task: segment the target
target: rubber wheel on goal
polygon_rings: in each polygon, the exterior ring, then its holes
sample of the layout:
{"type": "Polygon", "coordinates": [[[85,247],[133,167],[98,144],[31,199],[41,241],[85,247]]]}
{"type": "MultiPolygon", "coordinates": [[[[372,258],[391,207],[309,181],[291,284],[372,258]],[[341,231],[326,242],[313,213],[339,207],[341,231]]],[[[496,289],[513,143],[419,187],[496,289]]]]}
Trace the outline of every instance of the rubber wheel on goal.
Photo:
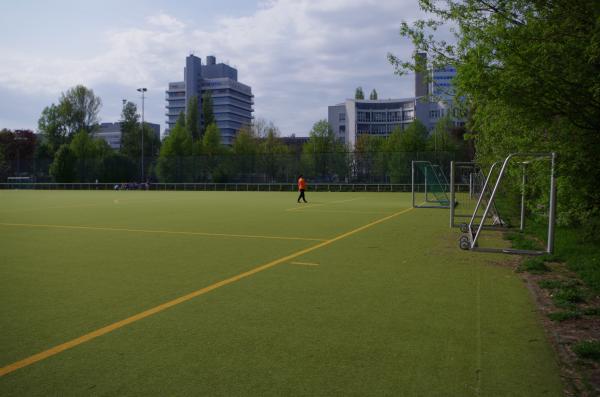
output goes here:
{"type": "Polygon", "coordinates": [[[468,225],[465,223],[463,223],[459,225],[459,228],[461,232],[466,233],[468,232],[468,225]]]}
{"type": "Polygon", "coordinates": [[[459,241],[459,247],[464,250],[469,250],[470,248],[470,242],[468,237],[466,236],[461,236],[460,240],[459,241]]]}

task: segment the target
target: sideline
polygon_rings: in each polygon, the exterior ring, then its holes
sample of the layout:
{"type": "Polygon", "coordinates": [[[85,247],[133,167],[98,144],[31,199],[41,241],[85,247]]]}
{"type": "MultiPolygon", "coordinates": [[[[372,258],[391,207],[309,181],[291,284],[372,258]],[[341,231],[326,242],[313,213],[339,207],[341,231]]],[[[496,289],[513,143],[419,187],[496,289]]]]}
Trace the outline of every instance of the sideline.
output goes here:
{"type": "Polygon", "coordinates": [[[4,367],[0,368],[0,377],[4,376],[21,368],[26,367],[101,336],[140,320],[207,293],[219,288],[233,283],[283,263],[288,262],[298,257],[326,246],[398,216],[413,210],[413,208],[409,208],[397,212],[364,225],[330,239],[267,263],[237,275],[218,282],[180,297],[111,324],[49,349],[8,365],[4,367]]]}
{"type": "Polygon", "coordinates": [[[0,222],[0,226],[28,227],[37,228],[49,228],[68,229],[87,230],[110,231],[141,233],[172,234],[181,235],[193,235],[213,237],[224,237],[243,238],[266,239],[291,240],[316,241],[326,241],[325,239],[297,237],[276,236],[254,235],[231,234],[219,233],[197,232],[174,231],[143,229],[135,229],[111,227],[80,226],[74,225],[58,225],[36,224],[4,223],[0,222]]]}

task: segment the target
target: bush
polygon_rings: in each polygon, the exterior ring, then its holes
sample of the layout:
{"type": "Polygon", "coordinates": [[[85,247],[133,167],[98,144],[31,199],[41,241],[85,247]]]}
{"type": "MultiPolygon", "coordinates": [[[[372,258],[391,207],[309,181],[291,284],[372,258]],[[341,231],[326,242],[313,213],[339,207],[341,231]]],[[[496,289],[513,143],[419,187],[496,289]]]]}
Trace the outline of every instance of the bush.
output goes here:
{"type": "Polygon", "coordinates": [[[592,340],[588,341],[584,341],[576,343],[571,349],[581,358],[586,359],[590,359],[596,361],[600,361],[600,341],[596,340],[592,340]]]}

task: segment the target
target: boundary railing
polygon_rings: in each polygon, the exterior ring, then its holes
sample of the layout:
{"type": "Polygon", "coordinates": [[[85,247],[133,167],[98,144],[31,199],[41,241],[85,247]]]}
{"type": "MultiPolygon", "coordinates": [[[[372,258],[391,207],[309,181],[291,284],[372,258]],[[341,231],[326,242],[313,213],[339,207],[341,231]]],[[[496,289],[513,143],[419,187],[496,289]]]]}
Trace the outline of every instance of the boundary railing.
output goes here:
{"type": "MultiPolygon", "coordinates": [[[[0,190],[10,190],[15,189],[22,190],[141,190],[164,191],[286,191],[297,191],[296,183],[162,183],[138,184],[94,183],[0,183],[0,190]]],[[[308,186],[308,191],[351,192],[411,192],[411,184],[384,184],[362,183],[315,183],[308,186]]],[[[468,185],[456,185],[457,191],[468,191],[468,185]]],[[[414,186],[419,191],[424,191],[424,184],[418,184],[414,186]]]]}

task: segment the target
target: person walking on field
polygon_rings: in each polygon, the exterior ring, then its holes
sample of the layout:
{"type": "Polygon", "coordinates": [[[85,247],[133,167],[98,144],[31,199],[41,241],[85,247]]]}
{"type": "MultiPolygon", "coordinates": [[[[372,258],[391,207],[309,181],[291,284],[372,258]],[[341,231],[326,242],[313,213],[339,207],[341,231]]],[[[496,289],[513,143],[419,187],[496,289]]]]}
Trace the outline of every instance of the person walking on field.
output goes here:
{"type": "Polygon", "coordinates": [[[305,196],[306,182],[302,175],[300,175],[298,179],[298,184],[299,196],[297,202],[300,203],[300,199],[301,199],[305,202],[303,203],[307,203],[305,196]]]}

